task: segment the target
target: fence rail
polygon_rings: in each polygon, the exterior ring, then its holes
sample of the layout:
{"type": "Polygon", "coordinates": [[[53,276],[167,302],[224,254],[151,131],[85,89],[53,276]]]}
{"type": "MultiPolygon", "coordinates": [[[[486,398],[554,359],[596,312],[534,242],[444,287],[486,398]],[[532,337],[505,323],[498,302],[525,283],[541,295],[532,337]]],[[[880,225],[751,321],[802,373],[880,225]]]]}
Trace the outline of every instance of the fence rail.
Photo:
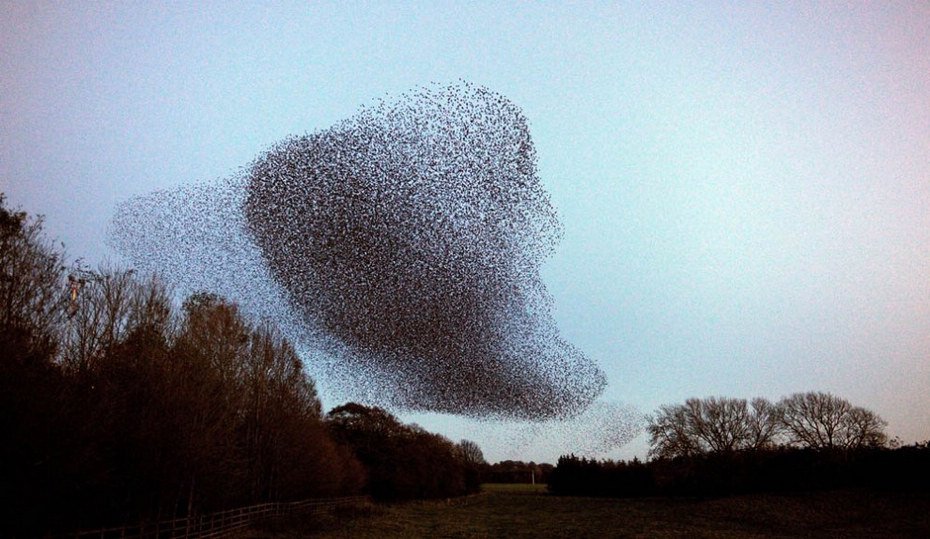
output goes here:
{"type": "Polygon", "coordinates": [[[113,527],[79,532],[67,536],[77,539],[117,539],[128,538],[163,539],[203,539],[224,537],[235,531],[244,529],[258,522],[271,520],[285,516],[301,514],[321,514],[330,512],[338,508],[356,506],[368,501],[366,495],[334,498],[312,499],[286,503],[267,503],[233,509],[207,514],[169,520],[118,527],[113,527]]]}

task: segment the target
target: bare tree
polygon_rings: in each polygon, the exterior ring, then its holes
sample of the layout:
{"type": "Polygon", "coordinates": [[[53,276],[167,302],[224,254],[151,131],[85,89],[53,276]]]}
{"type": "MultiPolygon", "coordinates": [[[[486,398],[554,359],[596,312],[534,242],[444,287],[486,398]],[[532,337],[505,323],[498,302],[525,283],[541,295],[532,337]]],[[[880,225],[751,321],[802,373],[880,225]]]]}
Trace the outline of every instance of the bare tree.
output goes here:
{"type": "Polygon", "coordinates": [[[845,422],[846,440],[845,444],[847,448],[870,447],[878,447],[885,446],[888,442],[888,437],[884,430],[887,424],[880,416],[866,409],[859,407],[854,407],[846,418],[845,422]]]}
{"type": "Polygon", "coordinates": [[[747,418],[749,413],[745,399],[736,399],[721,397],[710,397],[705,399],[689,399],[686,403],[692,430],[705,448],[710,452],[724,452],[738,449],[745,445],[747,437],[747,418]]]}
{"type": "Polygon", "coordinates": [[[248,479],[252,497],[258,499],[277,499],[295,484],[305,489],[334,473],[321,473],[322,467],[311,477],[302,476],[295,472],[302,460],[325,461],[330,468],[337,466],[334,456],[324,451],[319,440],[315,443],[304,443],[304,437],[314,431],[319,439],[323,429],[321,407],[313,382],[303,371],[301,362],[293,348],[277,329],[264,322],[251,331],[249,349],[243,374],[244,399],[242,415],[248,479]],[[292,458],[295,451],[303,454],[301,458],[292,458]]]}
{"type": "Polygon", "coordinates": [[[486,462],[481,449],[476,442],[464,439],[457,444],[456,443],[457,454],[462,461],[471,466],[479,466],[487,463],[486,462]]]}
{"type": "Polygon", "coordinates": [[[792,443],[812,448],[844,448],[853,449],[866,446],[883,445],[887,439],[884,430],[886,422],[871,411],[851,405],[848,401],[828,393],[819,392],[795,393],[781,400],[778,404],[781,416],[781,422],[789,436],[792,443]]]}
{"type": "Polygon", "coordinates": [[[662,405],[654,417],[650,418],[647,427],[647,431],[650,435],[650,447],[649,456],[659,458],[671,458],[679,456],[688,456],[702,452],[703,450],[691,427],[688,410],[684,405],[662,405]]]}
{"type": "Polygon", "coordinates": [[[67,366],[78,371],[90,368],[102,358],[110,354],[115,346],[126,338],[130,331],[136,297],[143,294],[142,287],[133,277],[133,271],[112,268],[104,265],[98,271],[76,270],[69,275],[70,291],[70,305],[64,340],[63,360],[67,366]]]}
{"type": "Polygon", "coordinates": [[[25,338],[29,346],[42,349],[49,356],[54,350],[60,324],[63,318],[66,295],[62,278],[64,269],[64,255],[62,250],[55,247],[42,233],[43,221],[41,217],[28,217],[25,212],[12,212],[4,207],[5,196],[0,192],[0,330],[25,338]]]}
{"type": "Polygon", "coordinates": [[[200,496],[210,492],[216,493],[229,484],[231,478],[242,478],[244,465],[241,453],[236,446],[235,433],[245,397],[241,374],[244,369],[249,348],[249,326],[239,314],[236,306],[213,294],[199,292],[189,297],[183,304],[184,314],[179,333],[172,351],[172,368],[170,383],[179,431],[179,452],[182,456],[183,492],[179,492],[179,500],[186,498],[189,510],[195,506],[200,496]]]}
{"type": "Polygon", "coordinates": [[[762,398],[754,398],[751,402],[751,409],[747,419],[748,434],[747,447],[753,449],[764,449],[775,446],[783,430],[780,409],[769,400],[762,398]]]}
{"type": "Polygon", "coordinates": [[[888,442],[884,429],[887,423],[875,413],[828,393],[809,392],[796,394],[781,399],[776,405],[763,398],[755,398],[748,404],[746,400],[717,397],[688,399],[683,405],[666,405],[661,407],[649,422],[647,429],[650,435],[650,457],[669,458],[714,452],[770,448],[782,441],[809,448],[841,448],[852,449],[882,446],[888,442]]]}
{"type": "Polygon", "coordinates": [[[128,323],[131,332],[142,332],[155,335],[166,339],[177,332],[176,319],[172,306],[171,291],[155,274],[143,280],[136,280],[130,300],[128,323]]]}
{"type": "Polygon", "coordinates": [[[779,431],[778,413],[776,407],[763,398],[753,399],[751,407],[745,399],[710,397],[702,399],[690,398],[682,405],[663,405],[648,424],[647,429],[650,434],[650,456],[666,458],[712,452],[725,452],[738,450],[763,448],[772,445],[779,431]]]}

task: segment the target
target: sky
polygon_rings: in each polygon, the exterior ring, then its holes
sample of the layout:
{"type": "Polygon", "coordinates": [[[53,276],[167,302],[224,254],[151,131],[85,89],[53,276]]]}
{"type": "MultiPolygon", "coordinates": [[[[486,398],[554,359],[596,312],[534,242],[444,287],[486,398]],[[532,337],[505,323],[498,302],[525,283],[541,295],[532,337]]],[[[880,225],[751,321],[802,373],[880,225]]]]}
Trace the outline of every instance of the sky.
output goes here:
{"type": "MultiPolygon", "coordinates": [[[[466,2],[215,2],[13,2],[0,13],[0,188],[12,206],[46,216],[46,232],[91,265],[120,258],[107,244],[107,229],[118,204],[136,196],[229,178],[281,138],[327,129],[366,105],[433,83],[468,81],[502,94],[523,110],[538,154],[538,175],[564,225],[564,238],[542,270],[562,335],[600,365],[609,381],[600,401],[649,413],[659,406],[705,396],[777,399],[798,391],[829,391],[876,412],[888,421],[888,433],[908,443],[930,439],[930,37],[930,4],[923,2],[466,2]]],[[[439,414],[399,414],[433,431],[478,442],[489,460],[516,459],[553,462],[585,436],[568,427],[533,435],[533,425],[492,424],[439,414]]],[[[645,456],[647,441],[644,436],[599,457],[645,456]]],[[[340,404],[327,395],[326,380],[318,380],[326,408],[340,404]]]]}

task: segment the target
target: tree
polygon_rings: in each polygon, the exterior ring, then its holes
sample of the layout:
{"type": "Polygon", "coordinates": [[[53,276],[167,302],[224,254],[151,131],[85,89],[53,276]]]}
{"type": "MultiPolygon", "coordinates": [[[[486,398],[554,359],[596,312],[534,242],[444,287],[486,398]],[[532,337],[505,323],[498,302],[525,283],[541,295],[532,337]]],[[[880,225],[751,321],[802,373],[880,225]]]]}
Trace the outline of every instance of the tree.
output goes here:
{"type": "Polygon", "coordinates": [[[152,328],[166,321],[161,319],[147,320],[151,316],[158,316],[157,311],[165,309],[169,300],[163,288],[154,279],[147,287],[135,279],[133,270],[122,270],[103,265],[96,271],[77,269],[69,275],[70,291],[70,305],[64,333],[64,348],[62,355],[65,365],[74,370],[81,371],[94,368],[96,362],[112,352],[114,347],[125,339],[134,328],[134,324],[149,324],[152,328]],[[153,302],[148,305],[149,313],[144,312],[146,302],[153,302]]]}
{"type": "Polygon", "coordinates": [[[874,413],[828,393],[810,392],[796,394],[781,399],[776,405],[763,398],[755,398],[749,403],[743,399],[721,398],[689,399],[682,405],[663,405],[650,420],[647,429],[650,435],[650,456],[658,458],[686,457],[700,454],[771,448],[783,441],[799,446],[818,449],[876,447],[882,446],[888,441],[884,430],[886,422],[874,413]]]}
{"type": "Polygon", "coordinates": [[[66,300],[62,278],[64,269],[64,253],[43,236],[43,221],[41,217],[30,218],[25,212],[13,212],[4,207],[5,196],[0,192],[0,329],[7,337],[22,341],[25,346],[46,356],[50,356],[55,352],[58,331],[64,315],[63,306],[66,300]]]}
{"type": "Polygon", "coordinates": [[[480,448],[476,442],[464,439],[457,444],[456,443],[457,454],[461,460],[470,466],[481,466],[487,463],[480,448]]]}
{"type": "MultiPolygon", "coordinates": [[[[270,324],[249,322],[234,304],[210,293],[198,293],[185,300],[182,314],[174,309],[171,293],[155,278],[141,280],[130,270],[107,267],[92,271],[77,267],[66,281],[63,253],[43,236],[41,219],[8,210],[0,193],[0,429],[5,439],[0,449],[0,536],[60,535],[70,530],[127,522],[146,521],[266,501],[358,493],[364,476],[359,461],[334,442],[324,424],[315,388],[291,344],[270,324]]],[[[424,438],[430,447],[447,447],[451,456],[451,442],[424,438]]],[[[435,467],[436,460],[420,459],[435,467]]],[[[407,451],[413,461],[419,454],[407,451]]]]}
{"type": "Polygon", "coordinates": [[[486,481],[493,483],[528,483],[532,481],[539,483],[546,483],[553,468],[552,464],[507,460],[485,466],[486,481]]]}
{"type": "Polygon", "coordinates": [[[407,434],[407,429],[390,413],[379,407],[370,407],[351,402],[332,409],[326,416],[328,430],[336,441],[351,451],[364,467],[367,475],[367,490],[374,497],[380,499],[399,499],[416,497],[408,486],[411,473],[408,469],[411,455],[404,452],[404,438],[407,434]]]}
{"type": "Polygon", "coordinates": [[[777,440],[783,431],[780,408],[768,400],[760,397],[751,400],[751,411],[747,419],[748,449],[767,449],[775,445],[777,440]]]}
{"type": "Polygon", "coordinates": [[[647,425],[647,431],[650,436],[650,456],[660,458],[671,458],[681,456],[690,456],[704,451],[699,441],[694,434],[686,407],[681,405],[662,405],[654,417],[650,418],[647,425]]]}
{"type": "Polygon", "coordinates": [[[760,398],[754,399],[751,405],[744,399],[711,397],[703,399],[691,398],[682,405],[663,405],[649,422],[647,429],[650,435],[650,455],[659,458],[669,458],[699,454],[763,448],[772,444],[779,431],[778,414],[776,408],[767,400],[760,398]]]}
{"type": "Polygon", "coordinates": [[[749,413],[746,400],[740,399],[710,397],[705,399],[690,399],[686,401],[686,405],[693,432],[697,435],[699,442],[711,452],[728,452],[745,446],[748,436],[748,429],[747,420],[749,413]]]}
{"type": "Polygon", "coordinates": [[[360,466],[345,453],[338,450],[323,426],[321,407],[313,382],[305,373],[295,350],[276,328],[264,322],[250,332],[250,346],[243,372],[245,396],[241,428],[247,467],[248,484],[251,498],[265,500],[293,499],[297,497],[320,496],[348,491],[353,492],[361,485],[360,466]]]}
{"type": "Polygon", "coordinates": [[[348,403],[334,409],[327,414],[327,423],[336,440],[351,449],[364,466],[368,476],[368,491],[374,498],[387,500],[446,497],[462,495],[478,487],[477,481],[469,481],[467,464],[460,458],[457,446],[442,436],[428,432],[416,425],[402,425],[393,415],[378,407],[370,407],[355,403],[348,403]]]}
{"type": "Polygon", "coordinates": [[[828,393],[819,392],[795,393],[779,401],[778,405],[781,421],[792,443],[815,449],[832,449],[837,448],[852,449],[881,446],[888,440],[883,428],[888,424],[880,417],[867,409],[854,406],[846,400],[828,393]]]}
{"type": "Polygon", "coordinates": [[[483,473],[488,465],[478,444],[470,440],[462,439],[455,447],[455,456],[465,465],[466,475],[465,477],[467,490],[471,492],[480,490],[483,473]]]}
{"type": "Polygon", "coordinates": [[[66,382],[54,359],[59,347],[58,336],[66,302],[63,280],[63,252],[42,235],[42,217],[30,217],[25,212],[6,209],[4,195],[0,192],[0,431],[4,440],[0,449],[0,535],[27,536],[30,526],[48,522],[54,511],[57,492],[69,488],[66,468],[59,456],[67,452],[68,423],[65,419],[66,382]]]}
{"type": "Polygon", "coordinates": [[[879,415],[861,407],[853,407],[844,422],[847,435],[846,447],[850,448],[869,447],[881,447],[888,444],[888,437],[884,430],[887,424],[879,415]]]}

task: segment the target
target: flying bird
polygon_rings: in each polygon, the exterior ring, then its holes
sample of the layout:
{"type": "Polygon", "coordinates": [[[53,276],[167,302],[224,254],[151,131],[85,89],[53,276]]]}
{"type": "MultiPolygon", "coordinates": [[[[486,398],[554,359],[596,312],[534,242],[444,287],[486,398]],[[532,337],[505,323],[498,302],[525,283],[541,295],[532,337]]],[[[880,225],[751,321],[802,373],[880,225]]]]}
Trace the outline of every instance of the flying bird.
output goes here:
{"type": "Polygon", "coordinates": [[[560,335],[552,315],[552,300],[539,274],[540,266],[556,247],[562,235],[561,223],[537,175],[536,155],[525,117],[516,105],[489,89],[462,82],[421,88],[367,108],[329,128],[305,135],[288,137],[258,155],[237,177],[217,187],[196,187],[135,198],[120,207],[112,228],[113,244],[133,261],[157,268],[166,251],[189,245],[189,253],[163,261],[161,273],[184,283],[186,272],[201,276],[195,284],[222,282],[219,259],[248,270],[284,301],[280,318],[297,329],[290,333],[335,367],[327,372],[348,394],[396,409],[447,412],[476,417],[543,419],[580,414],[602,391],[607,382],[599,367],[560,335]],[[218,237],[208,243],[200,229],[210,229],[218,237]],[[167,232],[156,216],[173,221],[167,232]]]}

